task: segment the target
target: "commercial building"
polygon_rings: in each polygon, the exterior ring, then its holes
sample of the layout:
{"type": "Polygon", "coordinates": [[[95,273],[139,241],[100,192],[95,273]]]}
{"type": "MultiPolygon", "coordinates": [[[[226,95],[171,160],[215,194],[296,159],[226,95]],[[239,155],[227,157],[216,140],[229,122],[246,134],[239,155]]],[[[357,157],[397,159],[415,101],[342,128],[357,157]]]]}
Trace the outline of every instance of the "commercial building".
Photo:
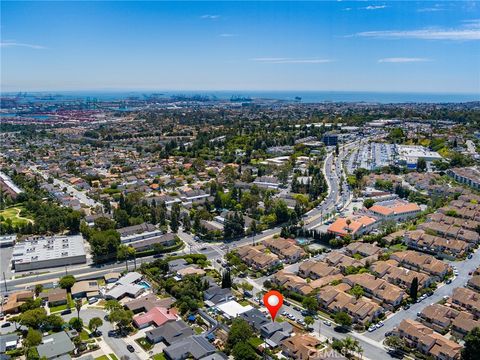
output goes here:
{"type": "Polygon", "coordinates": [[[328,133],[327,133],[323,136],[322,140],[326,147],[327,146],[336,146],[338,143],[338,134],[328,133]]]}
{"type": "Polygon", "coordinates": [[[21,242],[17,242],[14,247],[12,257],[12,262],[13,268],[17,271],[29,271],[33,270],[78,264],[82,264],[86,263],[86,255],[84,247],[84,239],[80,234],[73,236],[67,236],[33,237],[21,242]]]}
{"type": "Polygon", "coordinates": [[[417,162],[421,158],[427,162],[431,162],[435,160],[441,160],[442,156],[436,152],[428,150],[428,149],[422,146],[408,145],[397,145],[397,149],[398,157],[397,159],[398,163],[403,165],[411,169],[416,169],[417,162]]]}

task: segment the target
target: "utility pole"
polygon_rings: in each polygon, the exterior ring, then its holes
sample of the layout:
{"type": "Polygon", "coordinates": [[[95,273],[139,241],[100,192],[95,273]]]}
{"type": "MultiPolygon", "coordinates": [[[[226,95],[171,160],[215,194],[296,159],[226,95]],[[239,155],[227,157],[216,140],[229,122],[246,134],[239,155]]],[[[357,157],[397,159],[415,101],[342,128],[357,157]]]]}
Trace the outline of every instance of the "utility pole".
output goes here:
{"type": "MultiPolygon", "coordinates": [[[[8,291],[6,280],[5,272],[3,272],[3,276],[5,289],[5,293],[9,292],[8,291]]],[[[3,302],[2,303],[3,305],[3,302]]]]}

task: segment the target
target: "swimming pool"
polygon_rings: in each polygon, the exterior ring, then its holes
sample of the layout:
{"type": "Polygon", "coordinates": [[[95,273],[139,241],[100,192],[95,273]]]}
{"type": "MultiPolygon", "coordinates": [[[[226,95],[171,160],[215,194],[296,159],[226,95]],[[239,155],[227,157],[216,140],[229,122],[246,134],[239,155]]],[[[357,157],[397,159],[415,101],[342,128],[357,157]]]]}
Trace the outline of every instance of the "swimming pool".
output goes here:
{"type": "Polygon", "coordinates": [[[137,284],[139,285],[146,289],[150,289],[151,287],[151,286],[148,282],[144,281],[141,281],[137,284]]]}

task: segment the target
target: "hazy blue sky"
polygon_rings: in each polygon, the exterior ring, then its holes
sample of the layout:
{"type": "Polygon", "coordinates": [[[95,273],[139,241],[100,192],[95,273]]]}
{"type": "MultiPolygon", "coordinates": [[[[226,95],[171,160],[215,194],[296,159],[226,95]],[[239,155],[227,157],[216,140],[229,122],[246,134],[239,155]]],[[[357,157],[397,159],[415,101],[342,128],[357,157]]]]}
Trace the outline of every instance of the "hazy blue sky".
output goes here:
{"type": "Polygon", "coordinates": [[[472,1],[438,2],[349,2],[345,1],[325,2],[174,2],[18,2],[1,0],[1,83],[3,91],[32,90],[145,89],[168,90],[318,90],[480,93],[480,4],[472,1]]]}

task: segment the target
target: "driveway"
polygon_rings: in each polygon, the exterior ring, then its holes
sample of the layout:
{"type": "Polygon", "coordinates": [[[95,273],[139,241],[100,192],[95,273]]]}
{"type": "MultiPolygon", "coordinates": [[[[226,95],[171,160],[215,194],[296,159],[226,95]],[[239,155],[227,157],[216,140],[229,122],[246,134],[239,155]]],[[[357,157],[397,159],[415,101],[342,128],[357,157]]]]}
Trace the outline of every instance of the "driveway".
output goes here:
{"type": "MultiPolygon", "coordinates": [[[[126,349],[127,343],[124,339],[112,337],[108,336],[109,331],[114,329],[111,323],[103,319],[107,313],[103,310],[88,308],[83,308],[80,312],[80,316],[84,323],[84,325],[88,327],[88,321],[94,317],[100,317],[103,321],[103,325],[98,329],[102,331],[102,336],[105,341],[119,359],[123,356],[127,356],[130,360],[140,360],[141,358],[135,353],[131,353],[126,349]]],[[[71,314],[66,315],[62,316],[66,322],[67,321],[76,316],[76,310],[73,310],[71,314]]],[[[140,353],[140,349],[138,344],[133,344],[135,351],[140,353]]]]}

